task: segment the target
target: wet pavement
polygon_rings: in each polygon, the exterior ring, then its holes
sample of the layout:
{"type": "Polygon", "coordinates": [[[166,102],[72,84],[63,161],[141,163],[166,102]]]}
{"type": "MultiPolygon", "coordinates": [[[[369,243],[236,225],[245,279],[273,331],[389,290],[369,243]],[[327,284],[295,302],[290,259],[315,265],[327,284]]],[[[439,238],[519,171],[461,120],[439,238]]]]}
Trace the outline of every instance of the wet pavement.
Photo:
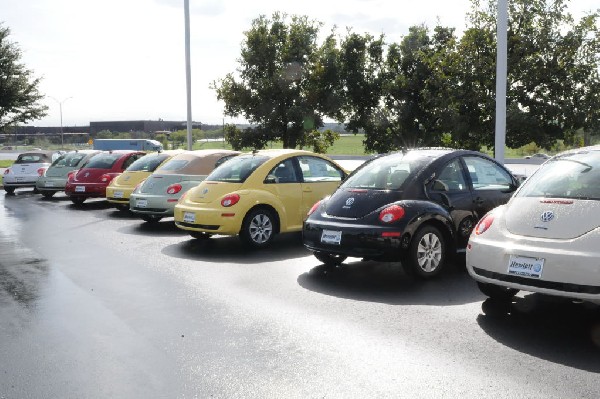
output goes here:
{"type": "Polygon", "coordinates": [[[145,224],[128,214],[111,209],[104,200],[94,200],[76,208],[61,194],[49,201],[24,189],[13,196],[0,195],[0,398],[301,398],[312,397],[349,398],[482,398],[597,398],[600,394],[600,319],[597,307],[522,293],[510,306],[498,306],[483,297],[460,265],[453,265],[439,280],[422,283],[408,278],[397,265],[351,259],[335,270],[327,270],[301,246],[298,234],[277,237],[276,245],[264,251],[246,251],[237,238],[219,237],[202,243],[189,237],[167,219],[156,226],[145,224]]]}

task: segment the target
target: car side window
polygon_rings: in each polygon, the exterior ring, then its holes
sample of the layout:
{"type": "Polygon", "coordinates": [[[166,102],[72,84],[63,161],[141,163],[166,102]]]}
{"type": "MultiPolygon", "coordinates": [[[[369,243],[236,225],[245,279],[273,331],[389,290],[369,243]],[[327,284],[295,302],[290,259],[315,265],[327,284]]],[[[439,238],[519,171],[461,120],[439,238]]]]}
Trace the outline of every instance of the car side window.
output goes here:
{"type": "Polygon", "coordinates": [[[332,163],[322,158],[309,156],[300,156],[298,158],[302,175],[303,181],[306,182],[333,181],[340,181],[344,178],[345,174],[342,170],[338,168],[332,163]]]}
{"type": "Polygon", "coordinates": [[[462,166],[459,159],[457,158],[444,166],[441,170],[437,179],[433,183],[432,189],[435,191],[466,191],[468,188],[464,176],[462,166]]]}
{"type": "Polygon", "coordinates": [[[123,169],[127,169],[132,163],[140,157],[138,154],[136,154],[127,158],[123,164],[123,169]]]}
{"type": "Polygon", "coordinates": [[[492,161],[476,156],[465,156],[464,160],[470,175],[474,190],[505,190],[510,188],[513,184],[513,180],[508,172],[492,161]]]}
{"type": "Polygon", "coordinates": [[[275,183],[298,183],[299,181],[296,171],[294,166],[293,159],[290,158],[279,163],[276,167],[272,169],[270,173],[268,174],[267,181],[270,181],[273,177],[275,183]]]}

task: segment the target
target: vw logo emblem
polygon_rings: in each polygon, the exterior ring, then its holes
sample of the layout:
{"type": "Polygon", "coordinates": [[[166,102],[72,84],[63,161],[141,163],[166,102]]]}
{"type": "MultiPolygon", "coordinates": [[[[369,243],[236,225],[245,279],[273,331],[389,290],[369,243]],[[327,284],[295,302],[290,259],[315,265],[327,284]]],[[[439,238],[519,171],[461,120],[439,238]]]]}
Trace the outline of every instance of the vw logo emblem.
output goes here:
{"type": "Polygon", "coordinates": [[[346,206],[350,206],[354,203],[354,199],[355,198],[351,197],[347,199],[345,203],[346,206]]]}
{"type": "Polygon", "coordinates": [[[546,211],[541,214],[541,221],[544,222],[549,222],[554,219],[554,213],[551,211],[546,211]]]}
{"type": "Polygon", "coordinates": [[[202,191],[202,195],[206,195],[207,194],[209,190],[208,188],[204,188],[202,191]]]}

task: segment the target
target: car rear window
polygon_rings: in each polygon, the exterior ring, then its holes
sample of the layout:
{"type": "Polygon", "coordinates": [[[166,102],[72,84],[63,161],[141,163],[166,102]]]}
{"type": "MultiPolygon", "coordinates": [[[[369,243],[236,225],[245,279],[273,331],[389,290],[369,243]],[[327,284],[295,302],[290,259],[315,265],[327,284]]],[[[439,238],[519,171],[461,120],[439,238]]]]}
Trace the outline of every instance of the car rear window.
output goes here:
{"type": "Polygon", "coordinates": [[[408,181],[410,175],[423,168],[431,161],[431,157],[409,152],[405,155],[401,154],[395,154],[375,159],[357,170],[343,183],[341,187],[350,188],[357,188],[381,190],[398,190],[403,189],[404,183],[408,181]]]}
{"type": "Polygon", "coordinates": [[[58,158],[53,162],[51,166],[55,167],[57,166],[74,167],[78,165],[81,160],[85,157],[85,154],[81,153],[69,153],[64,155],[63,155],[58,158]]]}
{"type": "Polygon", "coordinates": [[[187,165],[188,165],[190,161],[185,159],[172,159],[168,161],[165,164],[159,168],[159,170],[164,171],[172,171],[179,170],[183,168],[187,165]]]}
{"type": "Polygon", "coordinates": [[[13,163],[16,164],[41,163],[48,163],[49,161],[48,157],[43,154],[20,154],[17,158],[17,160],[13,163]]]}
{"type": "Polygon", "coordinates": [[[519,197],[536,197],[581,199],[600,200],[600,151],[587,151],[554,158],[546,162],[530,177],[526,180],[521,188],[515,195],[519,197]]]}
{"type": "Polygon", "coordinates": [[[87,168],[104,169],[111,169],[116,162],[123,154],[112,154],[99,154],[93,157],[86,166],[87,168]]]}
{"type": "Polygon", "coordinates": [[[166,154],[149,154],[137,160],[127,168],[127,171],[136,171],[153,172],[163,161],[170,156],[166,154]]]}
{"type": "Polygon", "coordinates": [[[245,181],[256,169],[270,158],[265,156],[255,155],[244,155],[240,156],[234,157],[215,169],[206,179],[208,181],[235,182],[239,183],[245,181]]]}

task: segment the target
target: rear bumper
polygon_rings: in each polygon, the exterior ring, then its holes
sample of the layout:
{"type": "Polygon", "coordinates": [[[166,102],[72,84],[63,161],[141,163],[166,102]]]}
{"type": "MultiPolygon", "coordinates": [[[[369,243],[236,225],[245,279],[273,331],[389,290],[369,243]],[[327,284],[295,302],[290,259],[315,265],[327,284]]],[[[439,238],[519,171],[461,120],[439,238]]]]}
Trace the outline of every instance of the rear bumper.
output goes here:
{"type": "Polygon", "coordinates": [[[106,197],[106,185],[103,184],[91,183],[73,184],[67,183],[65,189],[65,194],[69,196],[76,197],[88,198],[93,197],[106,197]],[[82,189],[78,187],[84,187],[82,189]]]}

